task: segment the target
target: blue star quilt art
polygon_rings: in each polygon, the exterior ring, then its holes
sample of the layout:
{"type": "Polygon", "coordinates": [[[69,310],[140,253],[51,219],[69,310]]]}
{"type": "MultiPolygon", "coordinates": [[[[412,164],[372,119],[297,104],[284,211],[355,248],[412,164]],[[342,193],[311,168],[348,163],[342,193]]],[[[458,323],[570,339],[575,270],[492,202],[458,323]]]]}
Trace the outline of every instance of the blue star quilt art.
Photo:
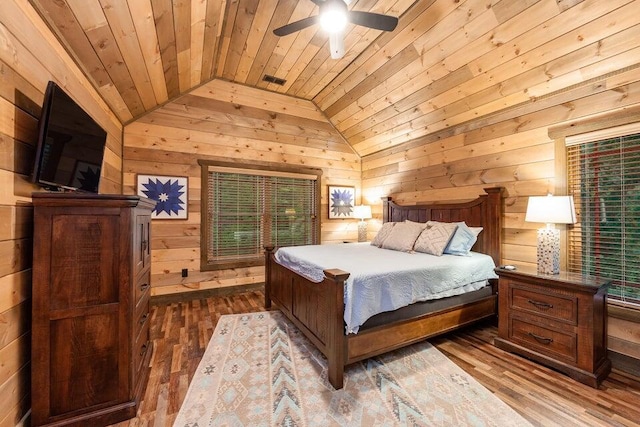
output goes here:
{"type": "Polygon", "coordinates": [[[163,219],[187,219],[188,187],[188,177],[182,177],[162,176],[154,175],[137,175],[137,194],[156,201],[156,205],[152,213],[152,218],[163,219]]]}
{"type": "Polygon", "coordinates": [[[328,187],[329,199],[329,207],[328,218],[330,219],[353,218],[353,213],[355,202],[355,187],[349,186],[330,186],[328,187]]]}

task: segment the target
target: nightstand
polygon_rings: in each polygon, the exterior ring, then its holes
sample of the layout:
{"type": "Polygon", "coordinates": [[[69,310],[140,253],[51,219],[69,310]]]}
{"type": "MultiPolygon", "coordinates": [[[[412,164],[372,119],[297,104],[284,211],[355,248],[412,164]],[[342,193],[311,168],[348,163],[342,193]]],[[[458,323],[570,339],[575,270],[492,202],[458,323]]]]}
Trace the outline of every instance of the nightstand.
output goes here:
{"type": "Polygon", "coordinates": [[[610,281],[595,277],[565,272],[555,275],[537,273],[536,268],[519,267],[515,270],[496,269],[499,279],[499,331],[494,344],[500,348],[521,355],[562,372],[576,380],[596,388],[611,370],[611,363],[607,356],[607,291],[610,281]]]}

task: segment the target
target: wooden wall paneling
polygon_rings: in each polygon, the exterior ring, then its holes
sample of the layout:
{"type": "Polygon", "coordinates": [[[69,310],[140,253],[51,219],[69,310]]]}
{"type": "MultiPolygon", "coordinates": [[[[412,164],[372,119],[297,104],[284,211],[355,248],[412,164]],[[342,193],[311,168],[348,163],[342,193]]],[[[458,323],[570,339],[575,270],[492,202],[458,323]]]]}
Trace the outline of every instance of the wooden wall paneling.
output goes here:
{"type": "Polygon", "coordinates": [[[29,299],[31,295],[31,269],[26,269],[16,273],[3,275],[0,279],[0,313],[4,313],[10,309],[15,307],[29,299]]]}
{"type": "Polygon", "coordinates": [[[175,97],[180,94],[177,60],[177,50],[175,37],[173,9],[171,0],[151,0],[156,28],[160,53],[161,55],[167,90],[169,98],[175,97]]]}
{"type": "MultiPolygon", "coordinates": [[[[11,343],[22,336],[29,333],[31,322],[31,307],[30,300],[26,300],[16,305],[11,308],[0,313],[0,319],[2,320],[0,323],[0,349],[7,347],[11,343]]],[[[29,359],[28,357],[23,359],[23,364],[27,363],[29,359]]],[[[4,384],[0,384],[0,388],[4,386],[4,384]]],[[[21,379],[25,380],[26,378],[21,379]]]]}
{"type": "Polygon", "coordinates": [[[0,348],[0,360],[4,360],[0,368],[0,384],[4,384],[8,382],[14,374],[20,370],[24,365],[25,361],[29,359],[30,345],[30,334],[27,333],[17,338],[4,347],[0,348]]]}
{"type": "Polygon", "coordinates": [[[247,76],[245,82],[250,85],[254,85],[263,79],[263,72],[270,55],[274,50],[278,42],[278,37],[273,34],[273,30],[290,22],[290,19],[295,9],[298,2],[297,0],[280,0],[270,21],[256,54],[255,58],[247,76]]]}
{"type": "Polygon", "coordinates": [[[206,81],[213,77],[215,72],[216,60],[217,53],[219,49],[219,45],[222,32],[222,28],[224,20],[224,16],[227,0],[221,1],[208,1],[207,6],[205,26],[205,34],[203,46],[203,61],[202,66],[201,81],[206,81]]]}
{"type": "Polygon", "coordinates": [[[174,22],[173,22],[175,34],[175,43],[177,58],[177,64],[179,88],[181,93],[191,88],[191,73],[190,69],[191,65],[191,1],[183,0],[173,0],[174,22]]]}
{"type": "Polygon", "coordinates": [[[119,50],[125,63],[126,63],[137,93],[140,98],[145,110],[149,110],[157,105],[156,99],[139,41],[140,37],[138,35],[129,9],[127,0],[99,0],[103,10],[108,24],[111,29],[119,50]]]}
{"type": "MultiPolygon", "coordinates": [[[[233,80],[244,83],[251,69],[263,39],[266,34],[266,30],[278,4],[278,0],[264,0],[259,2],[247,39],[243,54],[239,61],[233,80]]],[[[298,7],[302,7],[305,2],[299,2],[298,7]]],[[[315,7],[312,2],[310,7],[315,7]]],[[[305,30],[306,34],[309,30],[305,30]]],[[[277,75],[282,76],[282,74],[277,75]]]]}
{"type": "Polygon", "coordinates": [[[222,77],[229,80],[234,80],[237,69],[244,51],[258,6],[258,2],[249,0],[241,0],[233,2],[227,10],[227,17],[225,20],[225,32],[223,38],[225,46],[228,44],[228,53],[223,55],[225,59],[223,68],[220,73],[222,77]]]}
{"type": "Polygon", "coordinates": [[[2,416],[0,419],[0,427],[12,427],[23,424],[25,414],[30,410],[29,385],[24,379],[29,378],[30,364],[24,365],[2,385],[0,385],[0,395],[9,397],[0,401],[0,413],[2,416]]]}
{"type": "Polygon", "coordinates": [[[120,51],[115,43],[108,43],[107,40],[111,40],[113,36],[110,28],[107,24],[102,26],[94,27],[85,31],[92,45],[102,62],[106,64],[112,64],[108,71],[114,83],[114,85],[118,90],[132,115],[135,117],[144,113],[144,106],[139,94],[136,90],[131,73],[125,65],[124,60],[120,51]]]}
{"type": "MultiPolygon", "coordinates": [[[[167,87],[163,67],[152,7],[150,0],[128,1],[128,6],[131,18],[137,35],[141,51],[157,104],[163,104],[168,98],[167,87]]],[[[200,75],[197,76],[199,81],[200,75]]]]}
{"type": "MultiPolygon", "coordinates": [[[[273,54],[263,69],[263,74],[275,76],[286,80],[288,74],[299,59],[305,44],[309,43],[321,29],[316,25],[314,25],[289,36],[279,37],[275,48],[273,54]]],[[[301,1],[297,4],[295,9],[292,14],[290,21],[294,22],[312,16],[316,16],[319,12],[317,6],[312,2],[301,1]]],[[[261,88],[276,92],[286,93],[293,81],[289,80],[283,85],[267,82],[261,79],[256,85],[261,88]]]]}
{"type": "Polygon", "coordinates": [[[189,88],[199,85],[201,81],[203,57],[204,41],[206,26],[206,20],[207,2],[203,1],[191,2],[190,33],[190,81],[189,88]]]}
{"type": "Polygon", "coordinates": [[[217,79],[211,81],[205,85],[192,91],[190,95],[200,96],[246,106],[266,109],[275,113],[284,113],[300,117],[314,119],[320,121],[326,121],[326,116],[310,101],[292,97],[287,95],[269,92],[247,86],[236,84],[232,84],[217,79]]]}

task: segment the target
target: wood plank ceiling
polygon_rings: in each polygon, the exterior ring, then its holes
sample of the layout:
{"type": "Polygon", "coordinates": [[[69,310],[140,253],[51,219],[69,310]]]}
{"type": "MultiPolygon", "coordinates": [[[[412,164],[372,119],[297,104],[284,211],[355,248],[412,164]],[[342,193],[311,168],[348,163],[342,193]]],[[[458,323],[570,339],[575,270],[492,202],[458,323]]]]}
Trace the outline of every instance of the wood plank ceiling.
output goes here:
{"type": "Polygon", "coordinates": [[[345,57],[335,60],[330,59],[327,36],[315,26],[282,38],[272,34],[274,28],[318,13],[318,8],[311,0],[30,0],[124,124],[210,80],[217,78],[314,101],[361,157],[449,128],[488,116],[619,72],[637,68],[640,61],[640,0],[353,0],[349,8],[399,16],[398,29],[388,33],[351,25],[345,30],[345,57]],[[286,80],[283,87],[263,80],[265,73],[286,80]]]}

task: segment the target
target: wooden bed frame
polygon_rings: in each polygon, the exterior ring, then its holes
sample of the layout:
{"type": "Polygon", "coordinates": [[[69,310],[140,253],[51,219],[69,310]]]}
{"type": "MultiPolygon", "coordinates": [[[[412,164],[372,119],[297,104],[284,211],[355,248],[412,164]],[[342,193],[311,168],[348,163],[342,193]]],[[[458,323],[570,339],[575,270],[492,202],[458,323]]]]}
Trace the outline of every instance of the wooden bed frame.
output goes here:
{"type": "MultiPolygon", "coordinates": [[[[344,283],[350,273],[336,269],[325,269],[325,279],[319,283],[315,283],[274,261],[274,246],[265,247],[266,264],[265,269],[265,308],[270,309],[273,301],[278,307],[328,359],[328,380],[337,390],[343,387],[344,366],[461,327],[496,314],[497,310],[496,283],[492,283],[493,291],[491,295],[472,302],[451,307],[404,320],[363,330],[356,334],[345,335],[344,310],[344,283]]],[[[450,222],[465,221],[467,225],[484,227],[472,250],[491,255],[496,265],[500,265],[502,202],[502,187],[484,189],[486,194],[472,201],[463,203],[399,206],[387,198],[383,199],[383,222],[400,222],[406,220],[425,222],[429,220],[450,222]]]]}

